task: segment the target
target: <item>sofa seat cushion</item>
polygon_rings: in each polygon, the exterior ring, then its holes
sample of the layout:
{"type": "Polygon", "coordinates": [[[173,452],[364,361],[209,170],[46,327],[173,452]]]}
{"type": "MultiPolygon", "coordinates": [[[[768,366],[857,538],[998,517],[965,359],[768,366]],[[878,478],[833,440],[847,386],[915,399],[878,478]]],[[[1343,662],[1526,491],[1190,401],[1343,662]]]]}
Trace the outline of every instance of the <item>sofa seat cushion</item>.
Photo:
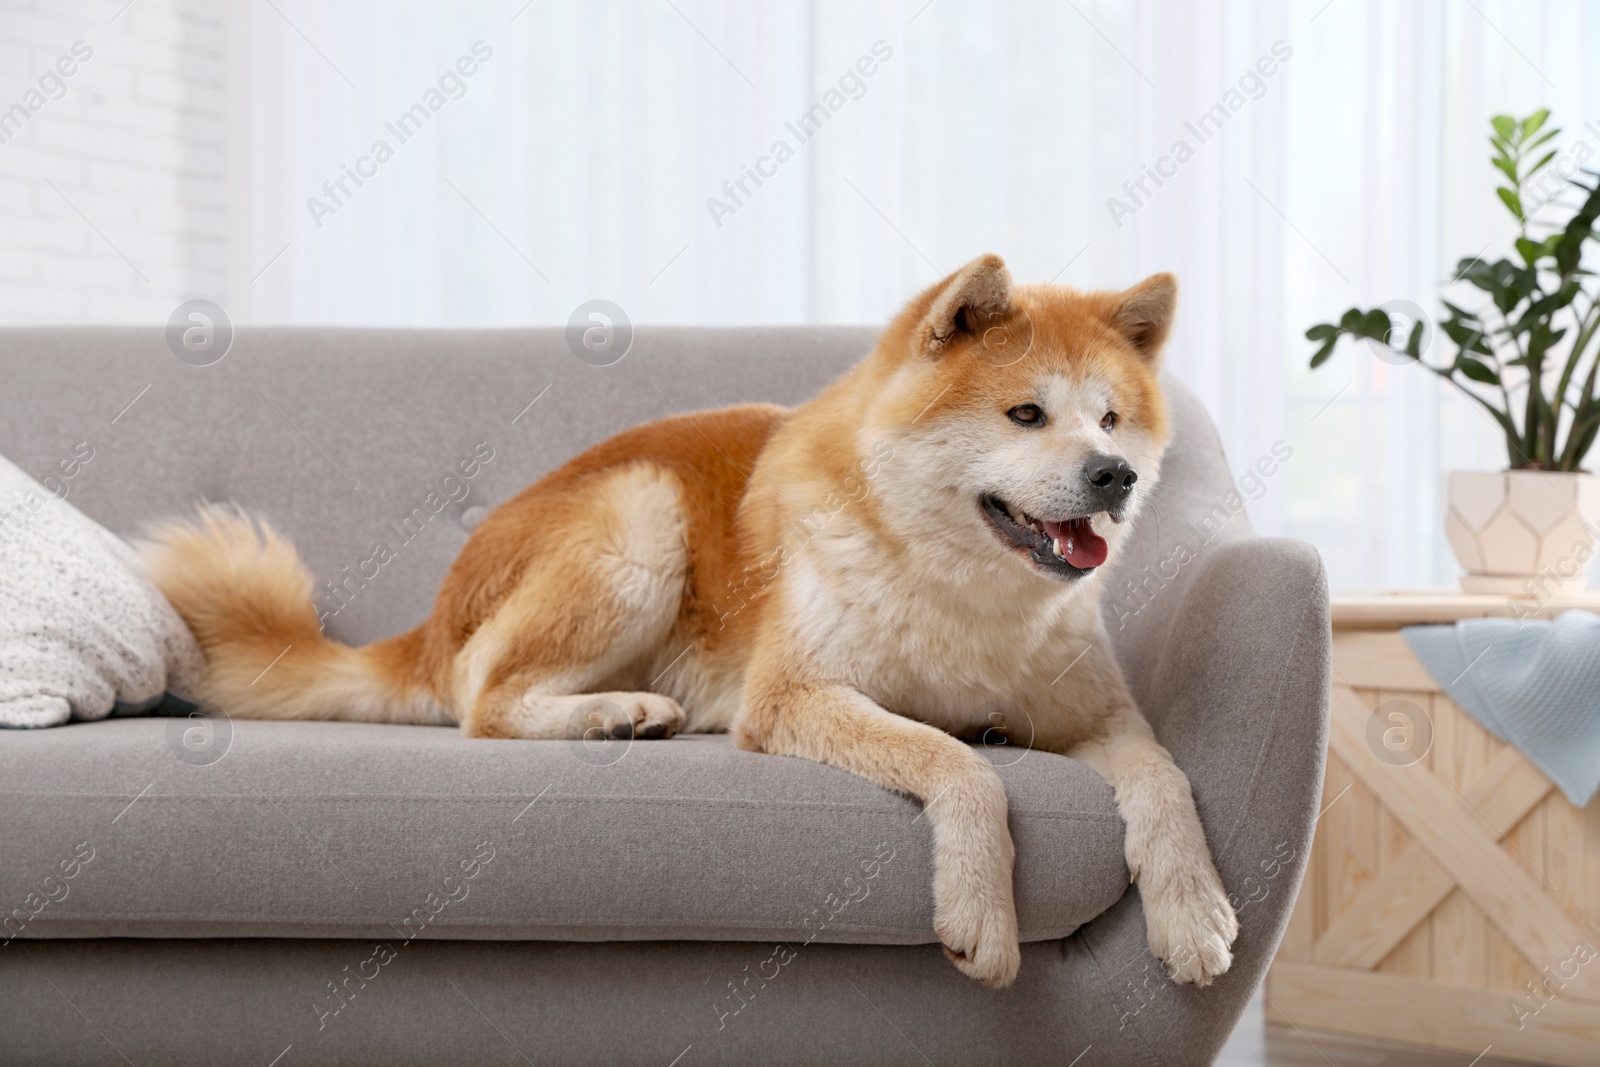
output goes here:
{"type": "MultiPolygon", "coordinates": [[[[585,940],[769,940],[891,944],[933,943],[930,834],[919,805],[842,771],[803,761],[739,751],[723,736],[608,743],[472,740],[446,728],[356,724],[172,719],[114,719],[44,731],[0,732],[0,900],[6,909],[4,937],[332,937],[585,940]]],[[[1054,754],[989,748],[1010,796],[1020,928],[1024,942],[1062,938],[1118,901],[1128,888],[1121,823],[1109,788],[1087,766],[1054,754]]]]}

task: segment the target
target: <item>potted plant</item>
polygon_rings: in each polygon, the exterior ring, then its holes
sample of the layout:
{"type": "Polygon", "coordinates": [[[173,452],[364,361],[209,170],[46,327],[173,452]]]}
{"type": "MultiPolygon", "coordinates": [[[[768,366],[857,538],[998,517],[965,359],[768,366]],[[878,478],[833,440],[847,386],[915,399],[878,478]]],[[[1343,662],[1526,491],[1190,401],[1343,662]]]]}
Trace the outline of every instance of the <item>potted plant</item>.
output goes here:
{"type": "Polygon", "coordinates": [[[1408,332],[1385,308],[1348,310],[1338,322],[1311,326],[1305,337],[1320,344],[1309,362],[1313,369],[1328,361],[1341,337],[1362,338],[1386,361],[1420,365],[1450,382],[1486,412],[1505,436],[1509,467],[1501,472],[1450,472],[1445,530],[1457,559],[1464,569],[1463,591],[1547,598],[1563,587],[1582,588],[1600,529],[1600,483],[1581,468],[1600,431],[1600,397],[1597,393],[1596,333],[1600,323],[1600,286],[1581,262],[1600,212],[1600,173],[1592,187],[1573,177],[1555,185],[1558,191],[1578,190],[1581,201],[1564,224],[1556,227],[1535,217],[1546,204],[1533,202],[1533,180],[1557,153],[1544,147],[1561,131],[1544,128],[1549,112],[1542,109],[1520,120],[1504,115],[1491,119],[1492,164],[1506,180],[1495,192],[1517,221],[1516,259],[1461,259],[1453,278],[1480,291],[1482,307],[1470,311],[1443,299],[1446,316],[1438,325],[1455,349],[1454,358],[1438,365],[1423,358],[1431,339],[1426,317],[1417,309],[1408,332]]]}

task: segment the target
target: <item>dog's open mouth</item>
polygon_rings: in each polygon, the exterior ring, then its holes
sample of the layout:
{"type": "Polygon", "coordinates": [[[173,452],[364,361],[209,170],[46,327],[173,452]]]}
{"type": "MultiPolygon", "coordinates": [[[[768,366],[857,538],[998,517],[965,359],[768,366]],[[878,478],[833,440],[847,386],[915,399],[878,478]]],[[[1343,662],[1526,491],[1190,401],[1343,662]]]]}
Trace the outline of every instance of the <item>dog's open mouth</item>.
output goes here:
{"type": "Polygon", "coordinates": [[[1082,516],[1060,520],[1040,520],[997,497],[986,495],[980,498],[981,509],[1005,542],[1017,549],[1026,551],[1034,565],[1056,575],[1071,578],[1091,571],[1103,564],[1108,556],[1108,543],[1093,530],[1093,516],[1082,516]]]}

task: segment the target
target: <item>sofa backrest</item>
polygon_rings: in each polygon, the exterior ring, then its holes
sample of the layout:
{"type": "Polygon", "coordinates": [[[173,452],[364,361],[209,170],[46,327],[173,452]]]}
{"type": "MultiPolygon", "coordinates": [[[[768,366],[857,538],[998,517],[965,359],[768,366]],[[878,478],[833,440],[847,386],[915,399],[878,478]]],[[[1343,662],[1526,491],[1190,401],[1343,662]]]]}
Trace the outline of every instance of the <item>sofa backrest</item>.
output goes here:
{"type": "MultiPolygon", "coordinates": [[[[329,633],[358,643],[410,628],[427,615],[439,582],[479,515],[576,453],[630,425],[669,414],[749,401],[797,404],[871,349],[875,328],[808,326],[751,328],[641,327],[624,359],[604,368],[576,359],[560,329],[459,330],[275,327],[241,327],[225,357],[211,366],[193,366],[173,356],[160,329],[85,327],[0,329],[0,452],[117,533],[130,537],[151,520],[189,512],[196,500],[235,501],[262,514],[293,539],[321,583],[337,582],[343,595],[318,585],[329,633]]],[[[1169,378],[1176,434],[1153,510],[1139,525],[1123,574],[1158,566],[1191,520],[1220,499],[1232,484],[1211,423],[1188,390],[1169,378]]],[[[1119,575],[1107,575],[1107,619],[1119,644],[1151,627],[1138,599],[1118,601],[1119,575]]],[[[1248,529],[1241,515],[1222,534],[1230,538],[1248,529]]]]}

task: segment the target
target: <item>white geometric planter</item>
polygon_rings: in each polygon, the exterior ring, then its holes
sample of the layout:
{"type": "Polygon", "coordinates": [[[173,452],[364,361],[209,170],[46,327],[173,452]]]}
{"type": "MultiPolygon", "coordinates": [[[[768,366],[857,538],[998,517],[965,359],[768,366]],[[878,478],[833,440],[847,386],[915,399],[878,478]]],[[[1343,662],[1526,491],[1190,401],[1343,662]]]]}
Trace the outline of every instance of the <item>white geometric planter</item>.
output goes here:
{"type": "Polygon", "coordinates": [[[1457,559],[1467,573],[1460,578],[1463,592],[1528,597],[1545,599],[1560,591],[1575,592],[1586,587],[1588,565],[1595,555],[1596,535],[1600,533],[1600,479],[1584,473],[1557,473],[1527,470],[1497,472],[1449,472],[1445,532],[1457,559]]]}

